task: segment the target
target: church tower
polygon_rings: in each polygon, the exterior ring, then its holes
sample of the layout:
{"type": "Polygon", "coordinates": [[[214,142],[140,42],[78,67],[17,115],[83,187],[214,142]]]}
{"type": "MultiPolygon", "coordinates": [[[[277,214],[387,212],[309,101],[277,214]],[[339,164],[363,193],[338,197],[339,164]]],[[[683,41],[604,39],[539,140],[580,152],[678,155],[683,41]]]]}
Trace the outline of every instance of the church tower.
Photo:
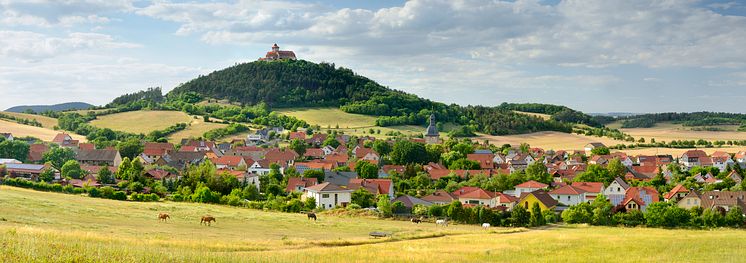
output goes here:
{"type": "Polygon", "coordinates": [[[435,116],[436,115],[432,114],[430,116],[429,125],[426,131],[425,138],[426,145],[427,144],[436,144],[440,143],[439,133],[436,126],[435,116]]]}

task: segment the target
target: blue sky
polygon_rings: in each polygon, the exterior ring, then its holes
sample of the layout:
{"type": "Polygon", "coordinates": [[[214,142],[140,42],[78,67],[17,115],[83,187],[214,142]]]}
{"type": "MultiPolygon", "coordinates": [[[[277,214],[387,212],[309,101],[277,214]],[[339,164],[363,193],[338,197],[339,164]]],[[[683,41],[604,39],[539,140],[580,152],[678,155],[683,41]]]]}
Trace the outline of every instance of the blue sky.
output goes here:
{"type": "Polygon", "coordinates": [[[0,0],[0,90],[4,94],[0,109],[22,104],[44,104],[74,101],[104,104],[120,94],[158,85],[168,90],[197,76],[238,63],[252,61],[263,55],[273,43],[296,52],[299,58],[317,62],[325,61],[349,68],[390,87],[446,103],[495,105],[505,102],[536,102],[560,104],[588,112],[746,111],[746,4],[742,1],[579,1],[546,1],[426,0],[404,1],[179,1],[83,0],[54,1],[36,0],[0,0]]]}

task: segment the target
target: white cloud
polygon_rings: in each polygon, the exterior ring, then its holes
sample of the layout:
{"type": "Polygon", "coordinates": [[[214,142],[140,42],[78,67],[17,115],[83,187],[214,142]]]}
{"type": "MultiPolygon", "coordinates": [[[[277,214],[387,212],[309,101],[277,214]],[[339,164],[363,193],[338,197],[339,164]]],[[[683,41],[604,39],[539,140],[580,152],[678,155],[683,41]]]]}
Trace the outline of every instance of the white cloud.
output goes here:
{"type": "Polygon", "coordinates": [[[76,32],[70,33],[63,37],[55,37],[28,31],[0,31],[0,57],[7,58],[13,58],[25,62],[35,62],[63,55],[67,56],[81,52],[108,51],[113,49],[130,48],[136,48],[141,46],[137,44],[117,41],[111,36],[105,34],[76,32]]]}
{"type": "Polygon", "coordinates": [[[70,27],[79,24],[100,24],[110,22],[109,18],[100,14],[105,13],[127,12],[134,11],[133,0],[0,0],[0,14],[2,14],[0,21],[4,26],[33,26],[48,27],[59,26],[70,27]]]}

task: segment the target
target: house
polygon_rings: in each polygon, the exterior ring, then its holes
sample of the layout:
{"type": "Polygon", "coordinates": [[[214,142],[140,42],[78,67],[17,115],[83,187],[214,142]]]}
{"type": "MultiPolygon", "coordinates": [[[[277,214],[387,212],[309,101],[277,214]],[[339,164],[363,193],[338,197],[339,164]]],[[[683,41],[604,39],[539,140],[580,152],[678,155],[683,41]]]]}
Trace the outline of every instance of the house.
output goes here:
{"type": "Polygon", "coordinates": [[[682,154],[679,160],[684,166],[686,170],[695,166],[705,166],[706,160],[704,159],[709,159],[706,153],[702,150],[688,150],[682,154]]]}
{"type": "Polygon", "coordinates": [[[82,179],[72,179],[66,182],[67,185],[70,185],[77,188],[96,187],[96,188],[101,186],[101,184],[97,182],[97,180],[94,175],[89,174],[82,179]]]}
{"type": "Polygon", "coordinates": [[[361,147],[357,147],[354,152],[356,158],[360,160],[364,160],[369,161],[369,162],[374,164],[378,164],[380,157],[373,149],[361,147]]]}
{"type": "Polygon", "coordinates": [[[330,209],[337,206],[346,207],[351,201],[351,194],[353,190],[343,188],[337,185],[336,185],[327,182],[304,188],[304,193],[301,200],[305,202],[309,198],[314,198],[317,208],[324,209],[330,209]]]}
{"type": "Polygon", "coordinates": [[[600,182],[573,182],[571,186],[581,189],[586,192],[586,200],[591,201],[595,200],[596,196],[597,196],[603,193],[604,188],[604,184],[600,182]]]}
{"type": "Polygon", "coordinates": [[[629,180],[633,180],[648,181],[653,179],[657,175],[660,170],[659,166],[632,166],[627,168],[628,172],[625,175],[625,179],[629,180]]]}
{"type": "Polygon", "coordinates": [[[561,187],[553,190],[549,192],[549,195],[560,203],[564,205],[569,206],[576,205],[585,202],[589,202],[586,198],[587,192],[580,188],[570,185],[565,185],[561,187]]]}
{"type": "Polygon", "coordinates": [[[260,61],[265,61],[286,60],[295,60],[297,59],[295,53],[291,51],[280,50],[280,48],[276,43],[272,46],[271,51],[268,51],[265,55],[265,57],[257,59],[260,61]]]}
{"type": "Polygon", "coordinates": [[[515,186],[515,189],[513,195],[518,197],[525,193],[533,192],[537,190],[544,189],[548,187],[548,185],[532,180],[531,180],[515,186]]]}
{"type": "Polygon", "coordinates": [[[622,178],[616,177],[609,185],[609,186],[604,189],[603,194],[610,200],[611,204],[615,206],[624,201],[627,189],[630,187],[622,178]]]}
{"type": "Polygon", "coordinates": [[[78,147],[79,141],[78,140],[74,140],[69,134],[65,133],[59,133],[53,138],[52,143],[58,144],[59,146],[64,147],[72,148],[76,148],[78,147]]]}
{"type": "Polygon", "coordinates": [[[79,150],[76,156],[76,160],[81,164],[92,165],[107,165],[115,167],[118,167],[122,160],[120,153],[116,150],[106,149],[97,149],[93,150],[79,150]]]}
{"type": "Polygon", "coordinates": [[[743,179],[736,171],[732,171],[728,174],[727,178],[731,178],[736,184],[741,184],[741,183],[743,179]]]}
{"type": "Polygon", "coordinates": [[[482,169],[493,169],[494,167],[494,161],[495,155],[491,153],[487,154],[478,154],[474,153],[476,154],[467,154],[467,159],[473,161],[479,162],[481,170],[482,169]]]}
{"type": "Polygon", "coordinates": [[[746,196],[746,191],[708,191],[700,193],[696,191],[690,191],[687,195],[677,202],[678,206],[685,209],[690,209],[694,207],[701,207],[705,209],[712,209],[720,207],[728,211],[733,207],[739,206],[744,211],[746,211],[746,207],[744,199],[746,196]]]}
{"type": "Polygon", "coordinates": [[[4,138],[2,139],[9,141],[13,141],[14,139],[13,135],[10,133],[0,133],[0,138],[4,138]]]}
{"type": "Polygon", "coordinates": [[[424,197],[421,199],[438,205],[444,205],[449,204],[455,200],[458,200],[458,197],[441,189],[442,190],[436,190],[434,193],[424,197]]]}
{"type": "Polygon", "coordinates": [[[397,202],[401,202],[407,209],[411,211],[412,208],[416,205],[421,205],[427,207],[434,205],[432,204],[434,203],[419,198],[408,195],[404,195],[398,197],[391,201],[391,203],[397,202]]]}
{"type": "Polygon", "coordinates": [[[47,152],[50,148],[45,144],[39,143],[35,143],[37,144],[31,144],[29,148],[29,153],[27,159],[27,161],[35,163],[40,163],[43,159],[43,154],[47,152]]]}
{"type": "Polygon", "coordinates": [[[296,159],[300,156],[296,152],[290,149],[284,149],[280,150],[275,148],[270,150],[265,154],[264,159],[268,160],[271,163],[278,163],[282,166],[293,165],[295,159],[296,159]]]}
{"type": "Polygon", "coordinates": [[[324,151],[322,149],[316,148],[308,148],[310,149],[306,149],[305,154],[304,152],[303,156],[309,159],[320,159],[324,157],[325,155],[324,151]]]}
{"type": "Polygon", "coordinates": [[[735,161],[740,164],[746,164],[746,151],[738,151],[734,156],[735,161]]]}
{"type": "Polygon", "coordinates": [[[145,172],[145,176],[152,178],[156,180],[171,179],[176,179],[177,175],[173,174],[168,171],[161,169],[151,169],[145,172]]]}
{"type": "Polygon", "coordinates": [[[189,165],[198,165],[202,163],[205,159],[205,152],[187,152],[179,151],[177,152],[173,152],[165,155],[162,159],[167,165],[175,168],[179,170],[183,170],[189,165]]]}
{"type": "Polygon", "coordinates": [[[728,167],[733,165],[736,163],[731,158],[730,154],[727,153],[722,151],[716,151],[711,155],[712,165],[712,166],[716,167],[722,171],[726,171],[728,167]]]}
{"type": "MultiPolygon", "coordinates": [[[[249,165],[248,170],[250,173],[254,173],[260,175],[265,175],[270,173],[271,169],[270,165],[272,164],[267,160],[257,160],[249,163],[251,163],[251,165],[249,165]]],[[[284,170],[284,167],[280,166],[280,170],[281,174],[284,170]]]]}
{"type": "Polygon", "coordinates": [[[553,198],[544,190],[540,189],[532,192],[526,192],[522,193],[516,205],[520,205],[530,211],[535,203],[538,203],[542,211],[547,211],[545,210],[553,211],[556,207],[558,205],[558,201],[553,198]]]}
{"type": "Polygon", "coordinates": [[[589,154],[591,153],[593,149],[600,148],[606,148],[606,147],[603,143],[597,142],[593,142],[586,144],[584,147],[584,151],[589,154]]]}
{"type": "Polygon", "coordinates": [[[496,194],[493,192],[484,190],[480,188],[476,188],[476,189],[469,191],[458,196],[458,200],[463,204],[475,205],[479,205],[489,207],[493,207],[497,206],[496,194]]]}
{"type": "Polygon", "coordinates": [[[317,178],[295,177],[290,177],[292,178],[288,178],[288,182],[285,191],[289,193],[294,191],[298,192],[302,192],[304,188],[312,186],[318,184],[318,182],[317,178]]]}
{"type": "Polygon", "coordinates": [[[639,210],[645,212],[647,205],[655,202],[659,202],[659,198],[657,190],[652,187],[630,187],[627,191],[625,195],[625,199],[621,203],[628,211],[633,210],[639,210]]]}
{"type": "Polygon", "coordinates": [[[390,179],[350,179],[347,188],[351,190],[356,190],[362,188],[375,195],[388,195],[390,200],[391,199],[395,198],[393,184],[390,179]]]}
{"type": "MultiPolygon", "coordinates": [[[[323,154],[324,156],[329,155],[335,152],[336,149],[333,147],[329,145],[327,145],[320,148],[323,152],[323,154]]],[[[346,155],[346,150],[344,152],[346,155]]]]}
{"type": "Polygon", "coordinates": [[[239,168],[247,169],[248,167],[247,163],[244,158],[245,157],[237,156],[222,156],[217,158],[212,160],[212,161],[215,165],[217,169],[228,169],[232,170],[241,169],[239,168]]]}
{"type": "Polygon", "coordinates": [[[664,195],[664,199],[665,201],[669,201],[671,200],[675,202],[686,196],[689,193],[689,189],[685,188],[682,184],[678,184],[670,191],[664,195]]]}
{"type": "Polygon", "coordinates": [[[306,138],[306,133],[302,131],[298,131],[296,132],[290,132],[288,135],[288,139],[291,140],[297,139],[301,140],[305,140],[306,138]]]}
{"type": "Polygon", "coordinates": [[[294,167],[297,172],[301,174],[308,170],[316,170],[321,171],[328,170],[332,170],[337,167],[336,163],[323,160],[312,160],[314,161],[304,162],[298,162],[294,163],[294,167]]]}
{"type": "Polygon", "coordinates": [[[406,168],[405,166],[401,165],[383,165],[380,171],[379,172],[379,178],[385,177],[389,177],[390,176],[392,172],[396,172],[398,174],[403,174],[406,168]]]}
{"type": "Polygon", "coordinates": [[[49,169],[55,169],[47,164],[34,164],[12,163],[5,164],[6,173],[12,178],[23,178],[36,181],[38,177],[44,170],[49,169]]]}

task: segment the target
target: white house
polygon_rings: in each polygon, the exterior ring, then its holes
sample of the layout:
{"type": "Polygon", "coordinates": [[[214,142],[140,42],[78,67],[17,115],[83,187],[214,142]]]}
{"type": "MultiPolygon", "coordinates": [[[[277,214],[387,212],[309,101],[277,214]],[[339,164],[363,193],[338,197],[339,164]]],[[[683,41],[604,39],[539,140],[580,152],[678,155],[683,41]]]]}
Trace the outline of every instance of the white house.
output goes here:
{"type": "Polygon", "coordinates": [[[597,142],[593,142],[584,146],[584,150],[586,154],[590,155],[593,149],[598,148],[606,147],[603,143],[597,142]]]}
{"type": "Polygon", "coordinates": [[[322,152],[323,150],[324,156],[325,156],[330,154],[334,152],[335,150],[335,148],[331,146],[328,145],[321,148],[322,152]]]}
{"type": "Polygon", "coordinates": [[[746,164],[746,151],[738,151],[740,152],[736,153],[734,157],[735,157],[736,161],[737,162],[741,164],[746,164]]]}
{"type": "Polygon", "coordinates": [[[351,196],[352,190],[346,189],[336,185],[327,182],[304,188],[304,193],[301,199],[304,201],[308,198],[312,197],[315,199],[317,207],[323,209],[330,209],[339,206],[344,207],[351,202],[351,196]]]}
{"type": "Polygon", "coordinates": [[[547,188],[548,186],[549,185],[545,184],[532,180],[531,180],[515,186],[515,189],[512,194],[513,196],[520,197],[522,193],[528,193],[541,189],[547,188]]]}
{"type": "Polygon", "coordinates": [[[623,201],[625,197],[627,190],[630,186],[619,177],[616,177],[609,185],[609,186],[604,189],[603,193],[610,201],[613,205],[617,205],[623,201]]]}
{"type": "Polygon", "coordinates": [[[14,139],[13,135],[10,133],[0,133],[0,137],[2,137],[6,140],[11,141],[15,140],[14,139]]]}
{"type": "MultiPolygon", "coordinates": [[[[260,175],[264,175],[269,174],[270,170],[270,162],[267,160],[261,160],[257,161],[254,161],[252,165],[247,168],[250,173],[254,173],[260,175]]],[[[283,165],[280,165],[280,169],[279,169],[282,174],[284,174],[284,169],[283,165]]]]}
{"type": "Polygon", "coordinates": [[[575,187],[571,185],[567,185],[551,191],[550,190],[549,194],[552,198],[565,205],[571,206],[572,205],[576,205],[586,201],[586,194],[587,192],[582,189],[575,187]]]}

